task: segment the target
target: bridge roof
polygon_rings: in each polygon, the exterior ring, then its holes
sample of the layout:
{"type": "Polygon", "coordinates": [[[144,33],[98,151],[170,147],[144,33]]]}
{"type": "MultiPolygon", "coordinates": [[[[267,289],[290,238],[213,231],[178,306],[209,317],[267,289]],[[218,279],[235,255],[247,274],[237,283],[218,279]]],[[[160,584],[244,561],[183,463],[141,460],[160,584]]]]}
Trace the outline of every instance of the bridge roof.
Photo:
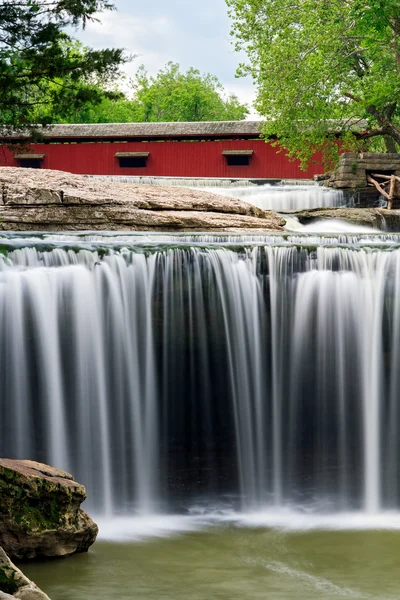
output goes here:
{"type": "MultiPolygon", "coordinates": [[[[258,137],[261,133],[262,121],[217,121],[212,122],[132,123],[81,124],[63,124],[51,125],[45,128],[37,128],[43,137],[49,139],[71,139],[84,138],[89,139],[100,138],[104,139],[151,138],[168,138],[217,137],[237,136],[258,137]]],[[[28,132],[13,132],[3,137],[23,138],[28,136],[28,132]]]]}
{"type": "MultiPolygon", "coordinates": [[[[120,140],[139,139],[143,140],[158,139],[172,139],[183,138],[188,139],[217,138],[256,138],[260,137],[263,121],[215,121],[213,122],[183,122],[129,123],[74,124],[58,124],[45,127],[38,126],[34,129],[42,138],[50,140],[120,140]]],[[[332,121],[332,132],[339,133],[343,129],[361,130],[367,127],[366,121],[359,119],[350,119],[345,121],[332,121]]],[[[31,132],[27,131],[3,129],[0,133],[0,139],[8,139],[21,140],[31,137],[31,132]]]]}

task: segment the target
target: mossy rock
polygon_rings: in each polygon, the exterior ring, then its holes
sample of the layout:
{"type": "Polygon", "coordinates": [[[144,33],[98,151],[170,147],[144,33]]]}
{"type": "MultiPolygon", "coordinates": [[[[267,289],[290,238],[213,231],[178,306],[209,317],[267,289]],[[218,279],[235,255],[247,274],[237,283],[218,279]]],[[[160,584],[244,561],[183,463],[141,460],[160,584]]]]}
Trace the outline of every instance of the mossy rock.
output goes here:
{"type": "Polygon", "coordinates": [[[1,547],[0,548],[0,599],[18,598],[22,600],[49,600],[48,596],[43,592],[32,582],[14,565],[1,547]]]}
{"type": "Polygon", "coordinates": [[[23,559],[41,557],[60,556],[87,551],[96,538],[98,529],[96,525],[80,507],[86,496],[86,491],[83,485],[76,482],[70,474],[33,461],[19,461],[0,459],[0,544],[12,559],[23,559]]]}

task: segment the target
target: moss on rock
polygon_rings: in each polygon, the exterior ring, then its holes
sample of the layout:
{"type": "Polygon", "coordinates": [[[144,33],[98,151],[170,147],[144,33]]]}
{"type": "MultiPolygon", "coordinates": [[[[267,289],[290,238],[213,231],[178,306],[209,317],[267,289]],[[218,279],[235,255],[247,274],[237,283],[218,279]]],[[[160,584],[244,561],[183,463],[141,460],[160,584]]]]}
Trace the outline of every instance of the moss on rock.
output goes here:
{"type": "Polygon", "coordinates": [[[44,556],[63,556],[77,552],[85,552],[95,540],[98,530],[96,525],[80,507],[87,495],[84,486],[74,481],[72,475],[32,461],[15,461],[3,459],[0,462],[0,544],[12,558],[23,559],[44,556]]]}
{"type": "Polygon", "coordinates": [[[0,598],[18,598],[21,600],[49,600],[48,596],[43,592],[32,582],[14,565],[1,547],[0,548],[0,598]]]}

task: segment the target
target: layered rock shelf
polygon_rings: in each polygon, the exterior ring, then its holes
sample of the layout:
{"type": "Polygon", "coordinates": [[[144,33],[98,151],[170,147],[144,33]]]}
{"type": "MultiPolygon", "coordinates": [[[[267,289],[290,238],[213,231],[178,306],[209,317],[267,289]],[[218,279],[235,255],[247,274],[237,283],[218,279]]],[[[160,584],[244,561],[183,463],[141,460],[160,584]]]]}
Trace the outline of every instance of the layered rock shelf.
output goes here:
{"type": "Polygon", "coordinates": [[[211,193],[183,188],[120,183],[105,181],[58,171],[0,167],[0,229],[4,231],[118,230],[143,231],[233,231],[238,230],[281,231],[285,221],[271,212],[262,210],[240,200],[216,195],[211,193]]]}

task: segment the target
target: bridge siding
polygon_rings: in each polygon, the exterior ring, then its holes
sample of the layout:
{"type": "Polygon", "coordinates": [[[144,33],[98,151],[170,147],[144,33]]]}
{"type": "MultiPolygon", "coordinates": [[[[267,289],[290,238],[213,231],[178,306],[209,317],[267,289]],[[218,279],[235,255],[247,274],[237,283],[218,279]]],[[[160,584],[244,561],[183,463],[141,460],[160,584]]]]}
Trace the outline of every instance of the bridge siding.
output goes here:
{"type": "MultiPolygon", "coordinates": [[[[219,141],[208,140],[204,141],[149,141],[107,142],[103,141],[72,143],[43,143],[30,145],[32,152],[45,155],[41,168],[62,170],[79,174],[189,177],[244,178],[310,178],[314,175],[322,172],[320,157],[316,155],[315,162],[305,171],[301,170],[297,161],[289,161],[284,152],[262,140],[242,139],[219,141]],[[145,152],[150,152],[146,168],[120,168],[118,159],[114,156],[116,152],[145,152]],[[225,158],[222,154],[222,150],[250,150],[255,150],[248,166],[228,166],[225,158]]],[[[14,157],[15,152],[5,149],[0,158],[0,162],[9,166],[19,166],[19,162],[14,157]]]]}

